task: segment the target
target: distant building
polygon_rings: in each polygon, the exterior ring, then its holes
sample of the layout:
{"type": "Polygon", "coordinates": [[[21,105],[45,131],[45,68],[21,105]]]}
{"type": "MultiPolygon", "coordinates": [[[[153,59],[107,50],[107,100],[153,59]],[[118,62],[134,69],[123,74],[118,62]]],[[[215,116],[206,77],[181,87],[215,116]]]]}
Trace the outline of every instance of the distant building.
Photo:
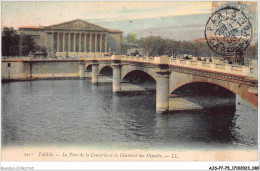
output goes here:
{"type": "Polygon", "coordinates": [[[53,25],[49,26],[29,27],[20,27],[19,30],[21,34],[31,35],[37,45],[41,47],[45,47],[49,57],[53,57],[57,56],[62,57],[68,57],[83,56],[95,53],[100,53],[111,52],[119,54],[121,53],[122,43],[122,31],[118,30],[111,30],[85,21],[80,19],[76,19],[71,21],[53,25]]]}

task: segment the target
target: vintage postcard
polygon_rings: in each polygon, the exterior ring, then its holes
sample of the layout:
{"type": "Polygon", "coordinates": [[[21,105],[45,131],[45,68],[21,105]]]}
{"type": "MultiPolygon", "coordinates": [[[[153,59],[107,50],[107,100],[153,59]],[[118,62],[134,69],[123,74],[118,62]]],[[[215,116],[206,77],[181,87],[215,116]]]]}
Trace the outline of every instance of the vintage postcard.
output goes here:
{"type": "MultiPolygon", "coordinates": [[[[95,1],[1,1],[1,33],[2,37],[1,56],[1,161],[7,161],[172,161],[258,161],[258,1],[95,1]]],[[[247,169],[258,169],[258,165],[247,169]]]]}

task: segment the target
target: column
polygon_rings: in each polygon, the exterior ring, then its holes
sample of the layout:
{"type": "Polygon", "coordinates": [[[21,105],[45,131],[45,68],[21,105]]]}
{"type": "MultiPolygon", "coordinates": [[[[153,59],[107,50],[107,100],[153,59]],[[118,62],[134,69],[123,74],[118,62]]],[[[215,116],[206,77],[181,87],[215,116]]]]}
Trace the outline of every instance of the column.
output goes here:
{"type": "Polygon", "coordinates": [[[95,52],[97,52],[97,33],[95,33],[95,52]]]}
{"type": "Polygon", "coordinates": [[[52,54],[54,51],[54,32],[50,33],[52,34],[51,47],[52,54]]]}
{"type": "Polygon", "coordinates": [[[84,52],[87,52],[87,47],[86,49],[87,45],[87,33],[85,33],[84,46],[84,52]]]}
{"type": "Polygon", "coordinates": [[[65,39],[66,33],[63,32],[63,52],[65,52],[65,39]]]}
{"type": "Polygon", "coordinates": [[[93,63],[92,66],[92,84],[97,84],[98,82],[98,64],[97,63],[93,63]]]}
{"type": "Polygon", "coordinates": [[[161,70],[156,72],[157,81],[156,86],[156,112],[159,113],[163,113],[168,111],[169,109],[169,96],[168,98],[169,90],[169,73],[171,73],[167,70],[161,70]]]}
{"type": "Polygon", "coordinates": [[[60,45],[59,36],[59,32],[57,32],[57,52],[61,51],[60,50],[60,45]]]}
{"type": "Polygon", "coordinates": [[[76,52],[76,33],[74,33],[74,45],[73,52],[76,52]]]}
{"type": "Polygon", "coordinates": [[[100,53],[102,53],[102,38],[103,34],[100,34],[100,53]]]}
{"type": "Polygon", "coordinates": [[[68,33],[68,40],[69,38],[68,43],[68,52],[72,51],[71,50],[71,46],[70,48],[71,44],[70,42],[71,40],[71,33],[68,33]]]}
{"type": "Polygon", "coordinates": [[[116,93],[121,91],[121,65],[119,64],[114,64],[112,65],[113,69],[113,93],[116,93]]]}
{"type": "Polygon", "coordinates": [[[81,52],[81,41],[82,33],[79,33],[79,50],[77,51],[81,52]]]}
{"type": "MultiPolygon", "coordinates": [[[[47,57],[50,58],[51,54],[51,33],[50,32],[46,32],[46,44],[47,50],[46,48],[47,52],[47,57]]],[[[19,40],[19,48],[20,52],[19,55],[22,56],[22,42],[23,36],[22,34],[19,40]]]]}
{"type": "Polygon", "coordinates": [[[107,52],[107,34],[105,34],[105,52],[107,52]]]}
{"type": "MultiPolygon", "coordinates": [[[[49,46],[50,35],[47,31],[46,34],[46,39],[45,44],[47,48],[47,51],[49,57],[50,44],[49,46]]],[[[21,37],[19,41],[19,49],[21,53],[21,45],[22,41],[21,43],[22,39],[22,34],[21,37]]]]}
{"type": "Polygon", "coordinates": [[[89,48],[91,49],[89,49],[91,53],[92,51],[92,33],[90,33],[90,41],[89,48]]]}

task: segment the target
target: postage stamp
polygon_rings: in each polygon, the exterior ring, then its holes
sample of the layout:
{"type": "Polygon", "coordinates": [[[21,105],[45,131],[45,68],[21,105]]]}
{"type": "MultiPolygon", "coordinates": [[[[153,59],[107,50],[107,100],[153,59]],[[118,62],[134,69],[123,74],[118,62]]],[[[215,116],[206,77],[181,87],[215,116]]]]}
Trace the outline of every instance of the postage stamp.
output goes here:
{"type": "Polygon", "coordinates": [[[252,38],[252,33],[253,31],[252,26],[246,15],[238,9],[233,7],[225,7],[213,13],[209,19],[206,25],[205,30],[205,37],[209,46],[212,50],[218,54],[226,56],[232,56],[243,53],[249,45],[252,38]]]}

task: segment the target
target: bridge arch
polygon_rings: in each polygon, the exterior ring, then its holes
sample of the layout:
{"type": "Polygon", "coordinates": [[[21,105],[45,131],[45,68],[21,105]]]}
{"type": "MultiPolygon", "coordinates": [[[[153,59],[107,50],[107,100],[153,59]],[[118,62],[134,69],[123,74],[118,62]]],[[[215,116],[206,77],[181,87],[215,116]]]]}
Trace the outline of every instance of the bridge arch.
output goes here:
{"type": "Polygon", "coordinates": [[[100,69],[99,70],[98,74],[100,74],[108,76],[112,76],[113,74],[113,70],[111,66],[105,66],[100,69]]]}
{"type": "Polygon", "coordinates": [[[138,80],[142,82],[152,82],[156,83],[156,79],[153,76],[146,72],[138,70],[132,70],[122,77],[122,79],[123,81],[127,79],[130,79],[130,83],[131,81],[133,82],[138,81],[138,80]]]}
{"type": "Polygon", "coordinates": [[[228,80],[213,78],[190,74],[183,73],[172,71],[170,76],[169,85],[169,94],[171,94],[173,92],[178,88],[185,85],[186,84],[194,82],[200,82],[209,83],[222,87],[227,90],[234,93],[234,94],[238,95],[243,99],[249,101],[253,106],[257,108],[258,104],[257,102],[258,97],[256,93],[255,93],[245,84],[243,84],[234,80],[228,80]]]}
{"type": "Polygon", "coordinates": [[[139,71],[143,73],[145,73],[151,77],[156,81],[157,80],[156,75],[156,74],[153,69],[153,68],[140,67],[133,65],[123,65],[121,69],[121,80],[123,80],[127,74],[130,74],[128,73],[135,71],[133,72],[139,71]]]}
{"type": "Polygon", "coordinates": [[[232,109],[235,109],[236,103],[236,93],[232,91],[228,88],[221,85],[219,85],[215,83],[203,81],[190,81],[178,86],[172,91],[170,92],[169,101],[171,105],[170,108],[172,110],[185,110],[202,109],[215,107],[222,106],[220,107],[227,106],[232,107],[232,109]]]}
{"type": "Polygon", "coordinates": [[[233,82],[229,80],[224,80],[212,78],[203,77],[201,76],[188,74],[176,72],[171,72],[170,79],[170,84],[169,93],[171,93],[175,91],[178,88],[187,84],[189,84],[195,82],[204,83],[202,82],[207,83],[222,87],[230,91],[243,97],[247,88],[246,89],[246,85],[241,84],[237,82],[233,82]]]}
{"type": "Polygon", "coordinates": [[[227,87],[217,83],[209,81],[201,81],[197,80],[195,81],[191,81],[181,84],[177,86],[173,89],[170,92],[170,94],[180,93],[177,91],[182,91],[182,92],[186,90],[186,92],[191,91],[196,92],[196,90],[192,89],[194,90],[191,90],[192,84],[194,87],[192,88],[194,88],[198,87],[199,89],[197,91],[200,91],[200,93],[213,93],[214,91],[218,93],[219,93],[219,89],[221,91],[225,91],[225,93],[229,93],[234,95],[238,93],[234,91],[234,89],[229,88],[231,87],[227,87]],[[205,91],[203,91],[203,88],[213,88],[213,90],[205,89],[205,91]],[[185,88],[187,89],[184,89],[185,88]]]}
{"type": "Polygon", "coordinates": [[[85,66],[85,71],[92,71],[92,64],[89,64],[85,66]]]}
{"type": "Polygon", "coordinates": [[[106,70],[110,70],[111,69],[112,71],[112,66],[109,64],[99,64],[98,69],[98,73],[99,75],[102,70],[104,71],[104,68],[106,70]]]}

